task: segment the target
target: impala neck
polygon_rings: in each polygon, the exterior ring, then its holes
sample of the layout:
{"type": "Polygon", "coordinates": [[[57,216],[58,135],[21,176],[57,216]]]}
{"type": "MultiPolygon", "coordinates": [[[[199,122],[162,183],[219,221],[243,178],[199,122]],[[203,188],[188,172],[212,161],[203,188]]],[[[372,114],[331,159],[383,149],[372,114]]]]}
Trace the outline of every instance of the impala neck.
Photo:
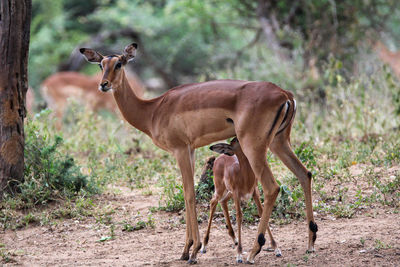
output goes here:
{"type": "Polygon", "coordinates": [[[255,176],[250,174],[254,173],[253,172],[251,168],[250,164],[247,158],[243,152],[241,151],[235,151],[235,154],[238,159],[240,165],[240,169],[243,176],[244,177],[246,177],[246,179],[252,182],[250,179],[251,178],[255,176]],[[251,177],[248,177],[249,176],[251,177]]]}
{"type": "Polygon", "coordinates": [[[122,82],[115,89],[113,94],[117,104],[122,114],[126,121],[136,128],[145,133],[151,137],[150,126],[151,119],[153,114],[153,102],[141,99],[137,96],[131,88],[127,79],[123,72],[122,78],[122,82]]]}

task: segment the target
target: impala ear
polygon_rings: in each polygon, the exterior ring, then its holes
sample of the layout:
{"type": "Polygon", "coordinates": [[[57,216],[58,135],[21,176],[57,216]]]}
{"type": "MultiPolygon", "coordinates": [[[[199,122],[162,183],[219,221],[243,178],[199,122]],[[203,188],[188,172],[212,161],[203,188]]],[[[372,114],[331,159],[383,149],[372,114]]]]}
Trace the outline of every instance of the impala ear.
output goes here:
{"type": "Polygon", "coordinates": [[[136,55],[137,45],[136,43],[133,43],[125,47],[123,55],[126,61],[127,62],[131,62],[129,61],[133,60],[136,55]]]}
{"type": "Polygon", "coordinates": [[[234,150],[233,152],[232,147],[228,144],[222,143],[218,143],[218,144],[211,146],[210,149],[211,150],[218,153],[227,155],[229,156],[233,156],[234,154],[234,150]]]}
{"type": "Polygon", "coordinates": [[[102,55],[96,51],[91,49],[85,48],[80,48],[79,50],[83,55],[87,61],[91,63],[96,64],[101,62],[103,58],[103,55],[102,55]]]}

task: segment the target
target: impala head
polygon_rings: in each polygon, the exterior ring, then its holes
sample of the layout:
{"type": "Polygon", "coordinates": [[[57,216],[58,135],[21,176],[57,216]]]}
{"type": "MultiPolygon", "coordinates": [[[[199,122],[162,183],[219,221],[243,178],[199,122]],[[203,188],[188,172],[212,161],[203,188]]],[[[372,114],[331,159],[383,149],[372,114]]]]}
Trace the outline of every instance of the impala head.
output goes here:
{"type": "Polygon", "coordinates": [[[106,92],[110,90],[114,90],[120,86],[123,78],[124,73],[123,69],[125,65],[129,62],[133,60],[136,54],[137,44],[133,43],[127,46],[126,46],[122,55],[117,55],[103,56],[98,52],[94,50],[86,48],[81,48],[80,51],[83,54],[87,61],[93,64],[98,64],[103,72],[103,76],[99,86],[99,91],[106,92]]]}
{"type": "Polygon", "coordinates": [[[214,145],[210,147],[210,151],[211,150],[218,153],[223,154],[230,156],[232,156],[241,149],[238,139],[236,137],[231,140],[230,144],[223,143],[219,143],[214,145]]]}

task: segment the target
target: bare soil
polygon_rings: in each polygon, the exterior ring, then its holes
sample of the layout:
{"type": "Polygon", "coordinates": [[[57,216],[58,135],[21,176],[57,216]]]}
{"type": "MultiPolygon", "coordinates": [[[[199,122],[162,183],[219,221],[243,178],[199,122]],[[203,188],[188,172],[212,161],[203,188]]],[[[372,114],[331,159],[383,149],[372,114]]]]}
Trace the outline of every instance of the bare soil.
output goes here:
{"type": "MultiPolygon", "coordinates": [[[[122,231],[124,221],[134,224],[137,220],[147,221],[150,207],[158,206],[158,196],[152,195],[146,196],[139,190],[122,189],[120,193],[103,195],[99,198],[100,206],[111,207],[113,212],[111,216],[115,226],[113,239],[102,242],[98,241],[103,237],[110,235],[111,224],[99,223],[99,218],[62,220],[55,224],[43,226],[32,226],[16,231],[8,230],[0,233],[0,243],[4,244],[4,248],[9,254],[11,260],[3,266],[181,266],[187,266],[186,262],[178,261],[184,245],[185,225],[181,223],[183,214],[158,212],[151,215],[155,223],[155,228],[148,227],[135,231],[122,231]]],[[[256,258],[255,266],[400,266],[400,215],[384,209],[372,208],[363,214],[359,214],[353,219],[340,219],[315,215],[319,229],[315,254],[306,254],[307,230],[305,221],[297,221],[287,225],[272,225],[272,231],[282,251],[283,256],[277,259],[272,252],[262,251],[256,258]]],[[[218,219],[213,225],[207,253],[198,255],[198,266],[221,266],[240,265],[235,262],[236,251],[222,221],[218,219]]],[[[246,253],[250,250],[256,236],[256,226],[244,225],[243,246],[246,253]]],[[[202,238],[208,225],[205,219],[199,226],[202,238]]]]}

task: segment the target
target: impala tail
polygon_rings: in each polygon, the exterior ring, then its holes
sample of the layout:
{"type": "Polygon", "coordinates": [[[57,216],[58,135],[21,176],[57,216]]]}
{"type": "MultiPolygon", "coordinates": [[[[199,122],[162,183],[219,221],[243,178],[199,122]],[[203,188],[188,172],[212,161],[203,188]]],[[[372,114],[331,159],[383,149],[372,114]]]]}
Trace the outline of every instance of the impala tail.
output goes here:
{"type": "Polygon", "coordinates": [[[296,111],[296,100],[292,99],[287,101],[286,102],[286,112],[284,118],[277,131],[276,135],[277,135],[284,131],[288,126],[292,124],[295,117],[296,111]]]}

